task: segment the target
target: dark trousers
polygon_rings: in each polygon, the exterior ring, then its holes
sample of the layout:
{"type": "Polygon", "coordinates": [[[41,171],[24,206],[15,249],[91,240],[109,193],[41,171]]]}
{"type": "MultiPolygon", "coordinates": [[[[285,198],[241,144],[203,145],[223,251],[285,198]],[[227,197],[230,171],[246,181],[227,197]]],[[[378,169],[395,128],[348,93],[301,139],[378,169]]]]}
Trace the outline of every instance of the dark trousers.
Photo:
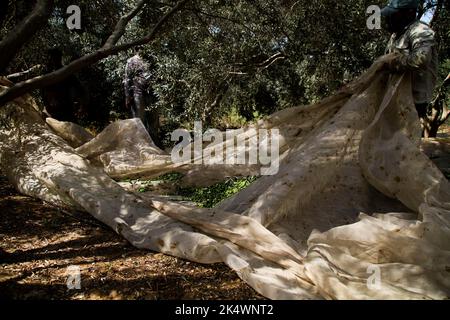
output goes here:
{"type": "Polygon", "coordinates": [[[148,113],[145,109],[147,105],[147,100],[145,94],[141,92],[136,90],[138,92],[134,92],[133,96],[134,100],[131,107],[131,116],[134,118],[140,118],[145,127],[150,134],[150,129],[148,118],[148,113]]]}
{"type": "Polygon", "coordinates": [[[159,138],[159,113],[157,109],[149,110],[145,110],[150,104],[150,99],[148,95],[145,91],[141,90],[136,90],[133,95],[133,102],[131,106],[131,116],[134,118],[140,118],[145,127],[147,131],[150,135],[153,141],[157,146],[161,146],[159,138]]]}

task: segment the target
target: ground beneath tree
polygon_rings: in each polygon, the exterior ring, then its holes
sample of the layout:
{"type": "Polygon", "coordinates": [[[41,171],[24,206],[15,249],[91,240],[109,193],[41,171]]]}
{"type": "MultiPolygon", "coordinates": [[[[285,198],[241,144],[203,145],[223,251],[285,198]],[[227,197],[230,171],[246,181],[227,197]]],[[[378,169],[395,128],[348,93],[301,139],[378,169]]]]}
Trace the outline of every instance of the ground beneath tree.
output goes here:
{"type": "Polygon", "coordinates": [[[0,298],[27,299],[264,299],[238,278],[236,274],[223,264],[205,266],[161,254],[134,248],[125,240],[107,227],[98,222],[88,214],[82,213],[71,214],[45,204],[40,201],[19,194],[0,173],[0,298]],[[71,290],[67,289],[67,268],[74,265],[79,266],[81,273],[81,290],[71,290]]]}

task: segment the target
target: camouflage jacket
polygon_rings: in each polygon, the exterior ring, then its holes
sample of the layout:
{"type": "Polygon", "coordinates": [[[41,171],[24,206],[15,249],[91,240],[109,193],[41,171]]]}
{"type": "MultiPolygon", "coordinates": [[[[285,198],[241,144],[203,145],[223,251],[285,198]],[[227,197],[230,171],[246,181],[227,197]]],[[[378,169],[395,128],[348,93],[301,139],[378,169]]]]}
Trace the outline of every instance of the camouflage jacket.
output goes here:
{"type": "Polygon", "coordinates": [[[123,81],[125,88],[125,93],[132,96],[134,91],[145,92],[148,88],[148,84],[150,77],[149,66],[139,55],[135,55],[127,60],[127,63],[125,69],[125,76],[123,81]]]}
{"type": "Polygon", "coordinates": [[[432,99],[433,92],[437,79],[438,57],[434,31],[426,24],[420,21],[416,21],[407,27],[404,33],[400,35],[393,33],[386,49],[386,53],[397,52],[402,53],[399,63],[401,68],[406,68],[412,70],[412,86],[414,99],[416,104],[429,103],[432,99]]]}

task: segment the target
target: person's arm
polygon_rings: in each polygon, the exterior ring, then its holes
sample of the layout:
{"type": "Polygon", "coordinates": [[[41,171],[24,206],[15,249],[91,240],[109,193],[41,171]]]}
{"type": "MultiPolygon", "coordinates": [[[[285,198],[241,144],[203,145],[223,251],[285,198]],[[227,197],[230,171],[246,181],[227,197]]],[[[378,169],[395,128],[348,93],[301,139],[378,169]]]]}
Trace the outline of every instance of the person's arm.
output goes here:
{"type": "Polygon", "coordinates": [[[429,65],[432,59],[433,51],[433,47],[436,45],[433,31],[428,27],[420,23],[417,27],[412,30],[409,35],[410,51],[407,55],[401,51],[397,59],[393,60],[389,67],[392,71],[403,72],[409,70],[425,69],[427,65],[429,65]]]}
{"type": "Polygon", "coordinates": [[[432,52],[434,43],[424,42],[419,46],[414,49],[411,53],[407,54],[400,54],[398,59],[394,60],[392,67],[393,71],[400,71],[398,72],[409,70],[413,70],[424,69],[431,62],[432,58],[432,52]]]}

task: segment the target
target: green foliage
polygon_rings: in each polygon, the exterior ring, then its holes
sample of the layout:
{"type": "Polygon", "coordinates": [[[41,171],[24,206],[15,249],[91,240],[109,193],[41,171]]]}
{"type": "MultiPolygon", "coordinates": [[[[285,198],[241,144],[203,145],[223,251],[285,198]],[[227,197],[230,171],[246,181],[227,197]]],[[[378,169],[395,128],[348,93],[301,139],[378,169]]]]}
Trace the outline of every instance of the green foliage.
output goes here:
{"type": "Polygon", "coordinates": [[[183,174],[175,172],[171,172],[163,175],[162,176],[152,180],[155,181],[159,181],[170,182],[175,183],[180,181],[183,176],[183,174]]]}
{"type": "MultiPolygon", "coordinates": [[[[162,139],[168,143],[167,134],[182,124],[202,119],[206,126],[215,126],[221,128],[236,127],[287,107],[315,102],[333,92],[362,72],[383,52],[389,35],[381,30],[368,30],[366,26],[366,8],[372,4],[386,5],[386,0],[352,0],[346,1],[324,0],[299,1],[295,0],[193,0],[164,27],[164,33],[151,44],[144,46],[142,54],[152,67],[151,88],[154,92],[162,120],[162,139]]],[[[36,64],[46,64],[46,49],[57,47],[63,49],[66,63],[100,47],[108,37],[119,17],[137,2],[132,0],[79,1],[59,0],[50,22],[31,42],[26,45],[10,66],[9,71],[14,72],[27,69],[36,64]],[[82,30],[70,31],[65,27],[66,9],[69,4],[79,4],[82,10],[82,30]]],[[[104,60],[77,75],[90,91],[91,101],[88,115],[80,121],[82,125],[94,124],[99,130],[110,121],[130,116],[124,106],[123,76],[126,60],[134,53],[130,50],[104,60]]],[[[147,33],[176,0],[163,1],[151,0],[142,13],[130,22],[122,41],[130,41],[147,33]]],[[[448,4],[441,9],[433,27],[437,34],[441,62],[441,77],[447,72],[450,55],[450,24],[448,4]]],[[[0,38],[29,13],[33,6],[32,1],[11,1],[4,19],[0,19],[0,38]]],[[[437,0],[423,0],[425,11],[437,0]]]]}
{"type": "Polygon", "coordinates": [[[379,31],[371,31],[366,28],[366,7],[373,2],[363,1],[336,2],[323,0],[310,2],[290,1],[204,1],[195,2],[187,7],[184,14],[170,27],[170,31],[165,38],[148,48],[156,57],[155,80],[153,86],[159,99],[158,103],[166,116],[181,122],[201,119],[209,125],[217,119],[228,115],[233,108],[237,108],[238,114],[248,120],[253,120],[255,113],[263,116],[284,108],[316,101],[331,93],[370,65],[375,58],[382,53],[388,36],[379,31]],[[277,54],[283,57],[271,63],[263,63],[277,54]]]}
{"type": "Polygon", "coordinates": [[[224,181],[209,187],[202,187],[198,188],[194,187],[180,187],[179,183],[183,176],[183,174],[172,172],[150,180],[143,180],[139,179],[135,180],[131,179],[126,179],[122,181],[130,183],[133,185],[137,184],[140,186],[137,191],[141,193],[151,191],[155,182],[173,186],[175,188],[170,188],[170,195],[183,197],[184,200],[194,202],[202,207],[211,208],[215,206],[224,200],[232,196],[251,185],[259,177],[230,178],[224,181]]]}
{"type": "MultiPolygon", "coordinates": [[[[232,106],[230,111],[226,114],[219,118],[214,119],[213,124],[214,128],[216,128],[220,130],[232,129],[236,129],[244,127],[247,123],[248,122],[246,118],[240,114],[238,109],[236,106],[232,106]]],[[[254,112],[253,116],[255,120],[256,119],[260,117],[259,116],[258,112],[254,112]]]]}
{"type": "Polygon", "coordinates": [[[257,180],[257,177],[251,177],[247,178],[231,178],[223,182],[214,185],[210,187],[202,188],[180,188],[177,193],[182,196],[187,200],[192,201],[198,204],[199,206],[207,208],[211,208],[218,204],[224,200],[232,196],[251,185],[255,181],[257,180]]]}

